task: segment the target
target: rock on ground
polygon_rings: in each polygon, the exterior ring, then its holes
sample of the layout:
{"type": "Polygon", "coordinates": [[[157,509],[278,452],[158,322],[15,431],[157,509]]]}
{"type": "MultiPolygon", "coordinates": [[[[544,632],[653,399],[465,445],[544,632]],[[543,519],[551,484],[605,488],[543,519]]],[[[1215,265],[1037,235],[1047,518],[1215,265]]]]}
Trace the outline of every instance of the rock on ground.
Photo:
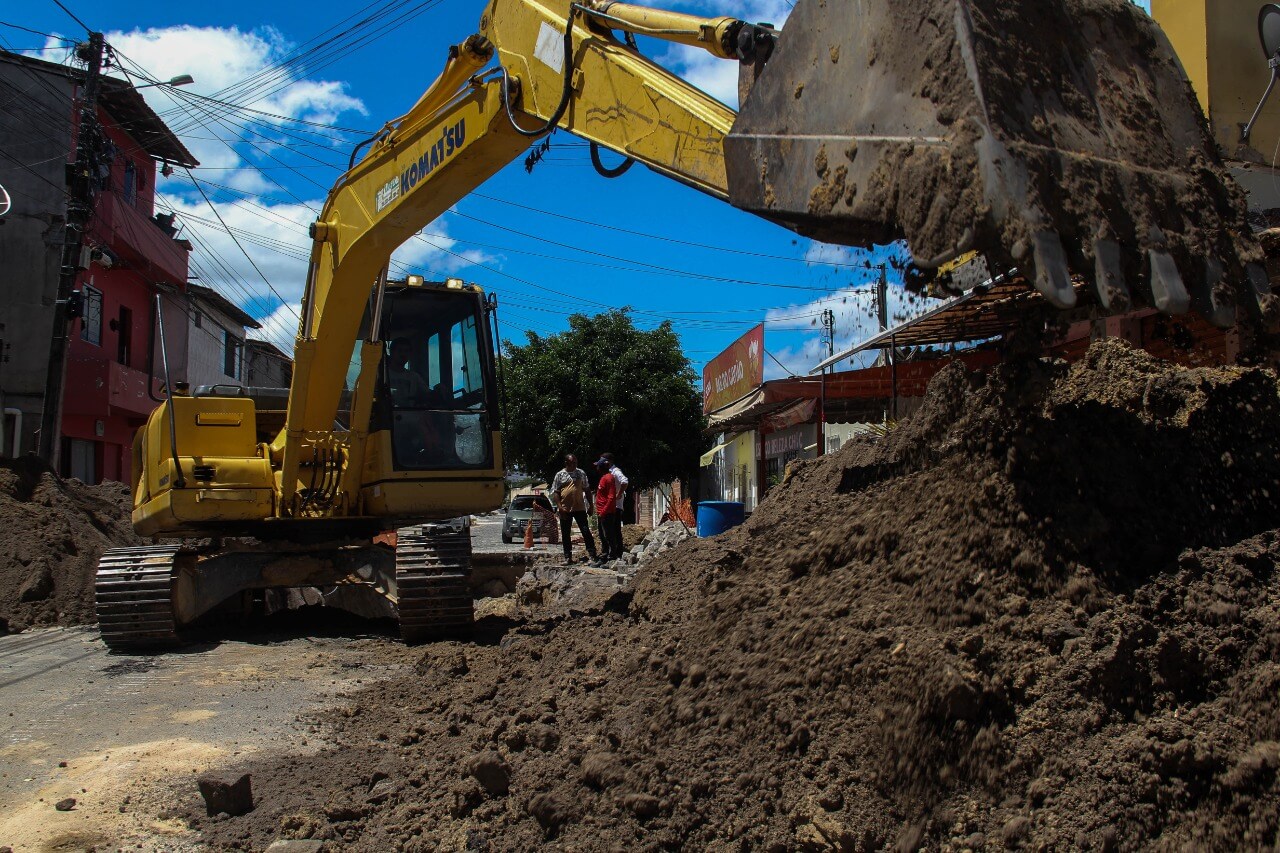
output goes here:
{"type": "Polygon", "coordinates": [[[199,792],[204,802],[206,811],[209,816],[224,814],[232,816],[239,816],[253,810],[254,806],[251,775],[247,773],[232,772],[209,772],[200,775],[197,780],[199,792]]]}

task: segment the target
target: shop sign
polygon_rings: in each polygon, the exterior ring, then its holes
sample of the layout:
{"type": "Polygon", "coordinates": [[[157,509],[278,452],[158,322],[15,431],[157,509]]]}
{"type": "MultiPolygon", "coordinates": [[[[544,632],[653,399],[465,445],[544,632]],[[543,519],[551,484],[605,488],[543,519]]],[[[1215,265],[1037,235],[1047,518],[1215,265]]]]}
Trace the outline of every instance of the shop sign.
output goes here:
{"type": "Polygon", "coordinates": [[[766,436],[764,440],[765,457],[769,458],[799,453],[804,448],[804,437],[802,429],[797,428],[786,431],[766,436]]]}
{"type": "Polygon", "coordinates": [[[712,412],[738,400],[763,383],[764,325],[760,324],[745,334],[703,368],[704,413],[712,412]]]}

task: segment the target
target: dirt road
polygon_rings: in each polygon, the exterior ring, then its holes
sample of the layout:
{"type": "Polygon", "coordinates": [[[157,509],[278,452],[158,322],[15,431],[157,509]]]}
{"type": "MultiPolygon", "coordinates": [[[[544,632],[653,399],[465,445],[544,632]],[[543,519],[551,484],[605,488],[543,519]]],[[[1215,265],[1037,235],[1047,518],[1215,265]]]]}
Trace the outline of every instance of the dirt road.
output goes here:
{"type": "Polygon", "coordinates": [[[84,850],[101,843],[137,849],[177,851],[198,848],[197,837],[166,814],[198,799],[194,777],[198,772],[257,753],[283,750],[302,755],[323,746],[319,734],[298,720],[299,713],[333,702],[348,691],[374,683],[406,668],[413,657],[389,633],[359,634],[375,625],[366,622],[345,636],[315,636],[316,628],[250,635],[159,656],[110,655],[93,628],[39,630],[0,638],[0,843],[16,851],[84,850]],[[77,800],[72,810],[59,812],[54,805],[68,797],[77,800]]]}

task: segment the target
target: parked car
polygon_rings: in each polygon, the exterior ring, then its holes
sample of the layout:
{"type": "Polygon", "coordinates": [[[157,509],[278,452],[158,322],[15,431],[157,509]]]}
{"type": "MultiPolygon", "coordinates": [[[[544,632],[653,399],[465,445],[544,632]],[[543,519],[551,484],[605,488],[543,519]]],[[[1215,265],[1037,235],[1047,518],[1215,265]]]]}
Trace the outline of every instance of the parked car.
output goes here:
{"type": "Polygon", "coordinates": [[[545,534],[543,526],[550,519],[554,518],[554,510],[548,497],[544,494],[521,494],[513,497],[511,503],[507,508],[503,524],[501,538],[504,543],[509,544],[517,537],[522,538],[531,518],[533,525],[533,535],[537,537],[545,534]],[[534,511],[535,505],[545,509],[549,515],[534,511]]]}

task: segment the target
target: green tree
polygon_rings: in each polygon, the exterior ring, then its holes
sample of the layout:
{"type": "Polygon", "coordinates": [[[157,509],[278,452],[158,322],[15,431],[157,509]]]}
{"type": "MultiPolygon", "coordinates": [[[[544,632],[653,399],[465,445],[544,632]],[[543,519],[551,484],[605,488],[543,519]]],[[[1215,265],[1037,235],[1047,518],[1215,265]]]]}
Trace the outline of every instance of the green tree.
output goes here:
{"type": "Polygon", "coordinates": [[[611,451],[636,489],[695,474],[699,455],[709,447],[696,376],[668,322],[648,332],[635,327],[625,308],[590,317],[576,313],[569,318],[569,331],[545,337],[526,331],[527,344],[504,343],[506,414],[504,445],[507,462],[550,479],[560,467],[564,453],[574,452],[587,470],[600,452],[611,451]]]}

